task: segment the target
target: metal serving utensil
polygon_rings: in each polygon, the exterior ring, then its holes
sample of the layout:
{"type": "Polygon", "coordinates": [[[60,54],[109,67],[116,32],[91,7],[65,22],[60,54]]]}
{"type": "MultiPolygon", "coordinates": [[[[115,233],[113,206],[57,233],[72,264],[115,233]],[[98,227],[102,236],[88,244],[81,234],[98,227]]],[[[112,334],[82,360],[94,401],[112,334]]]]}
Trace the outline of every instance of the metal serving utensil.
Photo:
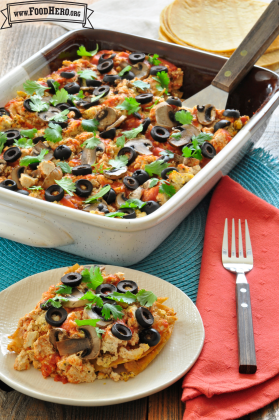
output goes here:
{"type": "Polygon", "coordinates": [[[279,35],[279,4],[278,0],[273,0],[259,19],[233,54],[221,69],[210,85],[198,93],[187,99],[181,105],[191,108],[197,105],[202,106],[208,104],[212,104],[219,109],[225,109],[229,93],[233,90],[249,71],[273,41],[279,35]]]}
{"type": "Polygon", "coordinates": [[[232,234],[231,257],[228,254],[228,221],[226,218],[225,223],[222,250],[222,261],[224,268],[237,274],[236,285],[237,320],[238,332],[239,366],[239,373],[254,374],[257,369],[255,349],[251,306],[249,285],[246,278],[245,273],[250,271],[253,267],[253,256],[247,220],[245,220],[245,231],[246,257],[244,257],[242,244],[241,221],[239,219],[239,257],[236,256],[235,233],[234,219],[232,219],[232,234]]]}

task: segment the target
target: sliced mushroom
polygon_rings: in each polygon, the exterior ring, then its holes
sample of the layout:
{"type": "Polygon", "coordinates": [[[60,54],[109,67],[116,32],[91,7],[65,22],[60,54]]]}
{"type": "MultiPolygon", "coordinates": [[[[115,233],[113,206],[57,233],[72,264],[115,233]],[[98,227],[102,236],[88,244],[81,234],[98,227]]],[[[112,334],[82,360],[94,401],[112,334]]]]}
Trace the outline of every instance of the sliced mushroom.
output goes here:
{"type": "Polygon", "coordinates": [[[157,124],[158,125],[162,127],[169,128],[171,128],[178,125],[178,123],[174,118],[174,114],[172,106],[167,103],[168,102],[162,102],[156,106],[155,113],[157,124]]]}
{"type": "Polygon", "coordinates": [[[62,179],[63,175],[63,173],[60,167],[56,167],[45,179],[43,184],[43,188],[46,189],[52,185],[55,184],[55,180],[59,180],[62,179]]]}
{"type": "Polygon", "coordinates": [[[114,321],[112,320],[114,319],[106,320],[101,316],[91,309],[86,309],[85,307],[83,314],[85,319],[99,319],[99,320],[96,325],[97,327],[101,328],[105,328],[114,321]]]}
{"type": "Polygon", "coordinates": [[[58,341],[62,341],[68,338],[68,334],[67,333],[64,329],[60,328],[53,328],[49,333],[49,340],[55,349],[57,348],[57,343],[58,341]]]}
{"type": "Polygon", "coordinates": [[[137,153],[138,153],[141,155],[152,155],[152,152],[149,150],[153,145],[151,141],[147,139],[132,139],[125,144],[125,147],[131,147],[135,149],[137,153]]]}
{"type": "Polygon", "coordinates": [[[99,355],[101,347],[101,340],[98,336],[95,328],[89,325],[85,325],[79,328],[79,330],[82,330],[85,334],[86,336],[89,340],[91,345],[90,349],[85,352],[80,356],[83,357],[81,358],[90,360],[94,359],[99,355]]]}
{"type": "Polygon", "coordinates": [[[60,356],[68,355],[77,353],[82,351],[82,352],[86,351],[91,350],[91,343],[88,337],[84,337],[86,338],[77,338],[67,339],[62,341],[58,341],[57,344],[57,349],[59,353],[60,356]]]}
{"type": "Polygon", "coordinates": [[[93,165],[95,163],[96,159],[96,148],[92,149],[85,148],[82,153],[81,159],[81,163],[82,165],[85,164],[93,165]]]}
{"type": "Polygon", "coordinates": [[[197,118],[200,124],[207,126],[208,125],[215,121],[216,117],[216,109],[213,105],[209,104],[208,104],[204,106],[197,106],[197,118]]]}
{"type": "Polygon", "coordinates": [[[40,140],[33,148],[32,153],[33,156],[38,156],[42,150],[49,150],[49,152],[44,156],[43,160],[51,160],[53,157],[53,152],[51,148],[47,146],[40,140]]]}
{"type": "Polygon", "coordinates": [[[102,109],[95,117],[99,123],[98,128],[99,131],[102,131],[106,129],[106,127],[107,127],[114,123],[117,119],[117,115],[116,111],[112,108],[108,107],[106,107],[102,109]]]}
{"type": "Polygon", "coordinates": [[[113,179],[117,179],[122,178],[125,176],[126,176],[128,169],[126,166],[124,166],[118,169],[113,169],[104,171],[104,173],[103,173],[106,178],[113,179]]]}
{"type": "Polygon", "coordinates": [[[14,167],[11,173],[11,179],[16,182],[18,189],[21,189],[22,187],[21,183],[20,182],[20,177],[23,172],[24,172],[25,168],[21,166],[14,167]]]}
{"type": "Polygon", "coordinates": [[[7,165],[7,163],[4,159],[0,159],[0,175],[2,174],[7,165]]]}
{"type": "Polygon", "coordinates": [[[107,130],[118,127],[122,124],[121,123],[127,119],[127,116],[123,115],[121,115],[115,122],[106,128],[106,130],[107,130]]]}
{"type": "MultiPolygon", "coordinates": [[[[136,64],[131,66],[131,70],[130,71],[134,73],[136,77],[140,79],[144,79],[148,77],[150,70],[149,66],[143,62],[140,62],[136,64]]],[[[126,61],[119,64],[121,68],[125,68],[127,65],[126,61]]]]}
{"type": "Polygon", "coordinates": [[[142,195],[143,191],[143,188],[140,186],[137,188],[129,194],[129,198],[138,199],[140,199],[142,195]]]}
{"type": "Polygon", "coordinates": [[[49,120],[55,115],[60,113],[60,111],[56,108],[51,106],[47,111],[42,112],[38,113],[38,117],[45,122],[51,121],[49,120]]]}
{"type": "Polygon", "coordinates": [[[83,293],[76,288],[73,288],[72,291],[71,295],[65,295],[65,296],[68,300],[67,302],[63,302],[63,307],[74,308],[78,307],[82,307],[86,306],[89,302],[88,300],[84,299],[85,300],[80,300],[84,295],[84,293],[83,293]]]}
{"type": "Polygon", "coordinates": [[[127,200],[124,195],[123,193],[119,193],[116,197],[115,203],[117,208],[119,209],[121,206],[121,205],[125,203],[126,200],[127,202],[127,200]]]}
{"type": "Polygon", "coordinates": [[[191,142],[191,140],[193,136],[197,136],[200,134],[200,130],[196,127],[190,124],[188,124],[182,126],[183,130],[181,132],[180,130],[181,136],[182,137],[178,140],[172,137],[169,138],[168,141],[171,145],[178,147],[183,146],[191,142]]]}

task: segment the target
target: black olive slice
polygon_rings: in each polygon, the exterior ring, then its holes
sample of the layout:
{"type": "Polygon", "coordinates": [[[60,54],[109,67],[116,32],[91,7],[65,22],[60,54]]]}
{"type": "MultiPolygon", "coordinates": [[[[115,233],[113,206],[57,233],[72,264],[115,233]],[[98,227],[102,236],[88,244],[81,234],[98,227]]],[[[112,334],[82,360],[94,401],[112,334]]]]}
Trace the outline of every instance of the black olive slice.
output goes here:
{"type": "Polygon", "coordinates": [[[34,162],[36,163],[31,163],[28,165],[31,170],[36,170],[38,167],[40,163],[41,162],[34,162]]]}
{"type": "Polygon", "coordinates": [[[114,53],[107,57],[105,56],[109,55],[105,53],[103,54],[99,57],[98,64],[102,64],[105,60],[106,61],[110,59],[111,61],[114,57],[115,59],[116,54],[114,53]]]}
{"type": "Polygon", "coordinates": [[[104,139],[114,139],[114,138],[116,134],[116,128],[111,128],[111,129],[104,131],[99,134],[100,137],[104,139]]]}
{"type": "Polygon", "coordinates": [[[127,189],[134,190],[138,188],[139,187],[139,183],[138,182],[135,178],[128,176],[127,176],[123,178],[123,183],[127,189]]]}
{"type": "Polygon", "coordinates": [[[142,133],[143,134],[146,132],[151,122],[151,121],[149,117],[147,117],[142,123],[143,126],[142,133]]]}
{"type": "Polygon", "coordinates": [[[127,326],[120,323],[116,323],[112,326],[111,331],[111,333],[116,337],[121,340],[129,341],[132,337],[132,332],[127,326]]]}
{"type": "Polygon", "coordinates": [[[98,87],[102,85],[102,81],[93,79],[85,79],[86,85],[88,87],[98,87]]]}
{"type": "Polygon", "coordinates": [[[75,77],[76,73],[73,71],[62,71],[60,74],[60,76],[67,79],[71,79],[71,78],[75,77]]]}
{"type": "Polygon", "coordinates": [[[45,315],[46,322],[52,326],[56,327],[60,327],[65,321],[67,318],[68,313],[67,312],[64,308],[60,307],[61,308],[50,307],[47,311],[45,315]],[[61,318],[58,320],[54,320],[53,317],[55,317],[53,316],[61,318]]]}
{"type": "Polygon", "coordinates": [[[152,137],[154,140],[159,142],[162,143],[167,141],[170,135],[169,131],[165,128],[160,126],[155,126],[151,129],[150,133],[152,137]]]}
{"type": "MultiPolygon", "coordinates": [[[[102,203],[101,203],[97,206],[97,210],[106,214],[110,213],[107,207],[102,203]]],[[[108,201],[107,203],[109,204],[108,201]]],[[[116,194],[115,195],[116,197],[116,194]]]]}
{"type": "Polygon", "coordinates": [[[168,180],[168,173],[172,172],[173,171],[179,172],[178,171],[176,167],[169,167],[165,169],[161,172],[161,177],[166,180],[167,178],[168,180]]]}
{"type": "Polygon", "coordinates": [[[144,307],[140,307],[135,311],[135,315],[138,323],[141,327],[145,328],[149,328],[153,325],[154,321],[154,318],[150,311],[146,308],[144,307]]]}
{"type": "Polygon", "coordinates": [[[169,161],[170,160],[170,156],[168,155],[162,155],[156,159],[156,161],[161,160],[163,160],[163,163],[165,163],[169,161]]]}
{"type": "Polygon", "coordinates": [[[89,180],[85,179],[79,179],[79,180],[75,182],[76,188],[76,194],[80,197],[87,197],[91,194],[93,187],[92,183],[89,180]]]}
{"type": "Polygon", "coordinates": [[[137,156],[137,152],[131,147],[125,147],[125,146],[119,151],[117,156],[122,156],[128,154],[128,161],[127,166],[131,165],[131,163],[133,163],[137,156]]]}
{"type": "Polygon", "coordinates": [[[46,300],[40,304],[40,308],[43,310],[48,310],[51,306],[52,308],[52,305],[49,301],[46,305],[47,300],[46,300]]]}
{"type": "Polygon", "coordinates": [[[135,98],[138,103],[142,104],[146,104],[152,101],[153,97],[153,94],[151,93],[142,93],[144,94],[137,95],[135,98]]]}
{"type": "Polygon", "coordinates": [[[164,72],[168,73],[168,68],[164,66],[152,66],[150,70],[150,74],[153,75],[157,75],[158,72],[164,72]]]}
{"type": "Polygon", "coordinates": [[[55,80],[53,79],[48,79],[47,82],[48,87],[50,88],[49,91],[50,93],[55,94],[56,92],[55,88],[53,84],[54,81],[55,83],[55,80]]]}
{"type": "Polygon", "coordinates": [[[214,147],[211,143],[207,142],[204,142],[201,147],[201,151],[202,155],[206,158],[211,159],[215,156],[216,156],[216,151],[214,147]]]}
{"type": "Polygon", "coordinates": [[[140,120],[142,119],[141,115],[137,112],[134,112],[133,115],[134,117],[140,120]]]}
{"type": "MultiPolygon", "coordinates": [[[[103,196],[104,201],[105,200],[107,204],[110,204],[114,202],[116,198],[116,193],[113,188],[109,188],[111,189],[103,196]]],[[[110,184],[106,184],[104,187],[108,185],[110,184]]],[[[102,209],[101,211],[103,211],[102,209]]]]}
{"type": "Polygon", "coordinates": [[[103,86],[97,87],[98,88],[94,89],[93,94],[96,96],[103,94],[103,96],[101,97],[103,97],[107,96],[110,91],[110,87],[106,85],[101,85],[103,86]]]}
{"type": "Polygon", "coordinates": [[[45,197],[46,201],[50,202],[59,201],[64,197],[64,192],[63,188],[56,184],[55,184],[53,185],[52,185],[45,190],[45,197]]]}
{"type": "Polygon", "coordinates": [[[8,115],[10,115],[8,111],[3,107],[1,108],[0,109],[0,117],[4,115],[10,116],[8,115]]]}
{"type": "Polygon", "coordinates": [[[60,113],[61,112],[65,110],[70,108],[70,105],[66,103],[60,103],[56,105],[56,108],[59,109],[60,113]]]}
{"type": "MultiPolygon", "coordinates": [[[[117,291],[120,293],[125,293],[128,291],[134,294],[137,294],[138,292],[138,286],[136,282],[128,280],[122,280],[124,281],[120,281],[117,286],[117,291]]],[[[121,209],[121,211],[123,210],[125,209],[121,209]]]]}
{"type": "Polygon", "coordinates": [[[72,174],[76,176],[79,175],[85,175],[92,174],[92,169],[91,165],[87,164],[83,164],[72,168],[72,174]]]}
{"type": "Polygon", "coordinates": [[[79,92],[80,91],[80,87],[76,82],[72,82],[67,84],[64,86],[64,88],[69,94],[75,94],[79,92]]]}
{"type": "Polygon", "coordinates": [[[113,83],[117,80],[121,80],[120,76],[118,75],[110,75],[106,74],[103,78],[103,82],[111,84],[115,84],[113,83]]]}
{"type": "Polygon", "coordinates": [[[29,112],[37,112],[33,110],[32,111],[30,104],[31,103],[32,103],[31,99],[29,98],[30,99],[26,99],[23,103],[24,108],[29,112]]]}
{"type": "Polygon", "coordinates": [[[9,146],[13,145],[14,141],[14,140],[18,140],[21,136],[19,131],[15,129],[10,129],[12,130],[8,130],[4,131],[5,136],[6,134],[7,140],[4,146],[9,146]]]}
{"type": "Polygon", "coordinates": [[[7,150],[4,153],[3,157],[6,162],[10,162],[10,163],[14,162],[21,157],[22,152],[21,152],[20,148],[16,147],[11,147],[7,150]]]}
{"type": "MultiPolygon", "coordinates": [[[[106,296],[111,294],[112,293],[117,291],[117,287],[112,284],[106,283],[108,284],[104,283],[97,287],[95,292],[100,295],[100,296],[105,298],[106,296]]],[[[109,303],[111,302],[106,302],[109,303]]]]}
{"type": "Polygon", "coordinates": [[[145,329],[140,332],[139,334],[140,342],[148,344],[151,347],[156,346],[160,341],[161,337],[159,332],[155,329],[151,328],[147,329],[145,329]]]}
{"type": "Polygon", "coordinates": [[[136,218],[136,214],[134,209],[130,208],[121,208],[121,212],[126,214],[127,215],[123,216],[123,219],[132,219],[136,218]]]}
{"type": "Polygon", "coordinates": [[[40,141],[44,142],[45,140],[46,142],[46,138],[43,136],[38,136],[40,137],[35,137],[33,140],[33,144],[35,144],[35,145],[40,141]]]}
{"type": "Polygon", "coordinates": [[[81,113],[78,109],[79,108],[74,107],[70,107],[68,108],[69,112],[74,112],[74,116],[73,119],[77,119],[81,118],[82,114],[81,113]]]}
{"type": "Polygon", "coordinates": [[[60,127],[64,129],[65,128],[68,126],[68,121],[62,122],[50,121],[54,124],[56,124],[60,126],[60,127]]]}
{"type": "Polygon", "coordinates": [[[17,186],[16,182],[10,179],[7,179],[5,180],[0,183],[0,187],[10,190],[15,191],[17,190],[17,186]]]}
{"type": "Polygon", "coordinates": [[[150,178],[149,174],[145,171],[141,169],[139,169],[134,172],[132,176],[134,178],[138,181],[139,185],[141,185],[145,182],[150,179],[150,178]]]}
{"type": "Polygon", "coordinates": [[[145,207],[144,205],[143,211],[148,215],[159,209],[160,207],[159,203],[158,203],[154,201],[147,201],[145,207]]]}
{"type": "Polygon", "coordinates": [[[126,73],[122,76],[121,77],[122,80],[126,79],[127,80],[132,80],[136,77],[135,74],[131,71],[127,71],[129,72],[124,72],[126,73]]]}
{"type": "Polygon", "coordinates": [[[63,284],[72,287],[76,287],[80,285],[82,281],[82,277],[80,273],[72,272],[70,273],[68,273],[63,276],[62,275],[61,281],[63,284]]]}
{"type": "Polygon", "coordinates": [[[132,64],[136,64],[140,62],[143,62],[145,59],[145,53],[139,52],[134,52],[129,55],[129,59],[132,64]]]}
{"type": "Polygon", "coordinates": [[[112,69],[114,64],[113,61],[114,60],[108,59],[97,65],[97,70],[102,74],[107,73],[112,69]]]}
{"type": "Polygon", "coordinates": [[[180,107],[182,107],[182,103],[180,99],[176,97],[169,97],[166,101],[168,104],[180,107]]]}
{"type": "Polygon", "coordinates": [[[240,117],[240,112],[237,110],[226,109],[223,113],[223,116],[228,117],[234,118],[237,119],[240,117]]]}
{"type": "Polygon", "coordinates": [[[214,127],[214,134],[218,129],[222,129],[229,126],[231,123],[230,121],[226,120],[221,120],[215,124],[214,127]]]}
{"type": "Polygon", "coordinates": [[[27,195],[28,197],[29,193],[29,192],[25,190],[18,190],[15,192],[22,194],[23,195],[27,195]]]}
{"type": "MultiPolygon", "coordinates": [[[[84,109],[88,109],[95,106],[99,104],[99,99],[96,99],[91,102],[91,101],[90,97],[89,100],[83,100],[76,102],[76,106],[77,105],[84,109]]],[[[93,97],[92,99],[94,99],[93,97]]]]}
{"type": "Polygon", "coordinates": [[[55,159],[65,160],[70,158],[72,152],[70,148],[68,146],[64,145],[59,145],[54,151],[54,155],[55,159]]]}

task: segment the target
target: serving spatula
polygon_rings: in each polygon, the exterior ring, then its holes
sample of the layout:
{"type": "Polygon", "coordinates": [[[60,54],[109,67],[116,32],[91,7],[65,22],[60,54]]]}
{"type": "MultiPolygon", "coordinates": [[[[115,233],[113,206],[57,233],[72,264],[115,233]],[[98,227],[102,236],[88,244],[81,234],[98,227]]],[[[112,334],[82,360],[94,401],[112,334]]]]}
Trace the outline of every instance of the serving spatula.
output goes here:
{"type": "Polygon", "coordinates": [[[182,106],[191,108],[196,105],[202,106],[208,104],[212,104],[219,109],[225,109],[229,93],[232,91],[245,76],[274,40],[279,34],[279,0],[273,0],[259,19],[233,54],[221,69],[212,82],[211,85],[184,101],[182,106]]]}

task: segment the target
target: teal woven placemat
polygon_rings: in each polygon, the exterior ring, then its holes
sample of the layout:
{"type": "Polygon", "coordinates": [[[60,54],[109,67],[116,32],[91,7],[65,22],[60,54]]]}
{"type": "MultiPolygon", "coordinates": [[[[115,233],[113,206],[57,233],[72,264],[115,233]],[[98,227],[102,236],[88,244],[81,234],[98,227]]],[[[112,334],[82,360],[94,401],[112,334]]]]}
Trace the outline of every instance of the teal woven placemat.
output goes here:
{"type": "MultiPolygon", "coordinates": [[[[195,302],[197,293],[206,219],[211,194],[209,194],[157,249],[149,256],[139,263],[130,267],[159,277],[170,282],[181,289],[195,302]]],[[[15,242],[0,238],[0,291],[22,279],[30,275],[63,266],[72,265],[76,263],[82,264],[98,262],[53,249],[29,247],[15,242]]],[[[245,188],[279,209],[279,163],[261,148],[249,152],[235,168],[230,173],[231,178],[238,182],[245,188]]]]}

